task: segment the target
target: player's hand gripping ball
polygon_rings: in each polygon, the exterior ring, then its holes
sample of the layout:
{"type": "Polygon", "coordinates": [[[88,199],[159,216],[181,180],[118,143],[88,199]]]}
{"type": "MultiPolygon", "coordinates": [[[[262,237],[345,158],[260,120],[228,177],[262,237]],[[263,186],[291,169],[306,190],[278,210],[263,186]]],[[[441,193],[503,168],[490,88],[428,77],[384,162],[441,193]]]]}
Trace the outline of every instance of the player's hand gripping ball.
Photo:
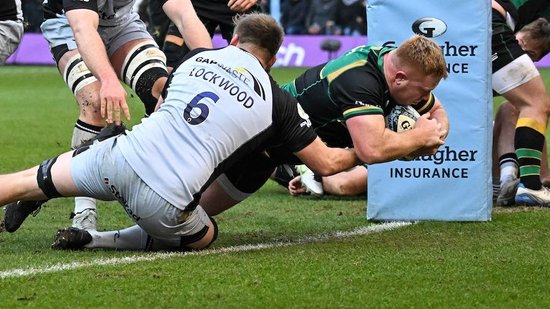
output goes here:
{"type": "MultiPolygon", "coordinates": [[[[386,127],[391,130],[398,133],[406,131],[411,129],[415,127],[416,121],[421,116],[413,107],[409,106],[396,105],[385,118],[386,122],[386,127]]],[[[407,156],[400,159],[400,160],[408,161],[416,159],[411,156],[407,156]]]]}

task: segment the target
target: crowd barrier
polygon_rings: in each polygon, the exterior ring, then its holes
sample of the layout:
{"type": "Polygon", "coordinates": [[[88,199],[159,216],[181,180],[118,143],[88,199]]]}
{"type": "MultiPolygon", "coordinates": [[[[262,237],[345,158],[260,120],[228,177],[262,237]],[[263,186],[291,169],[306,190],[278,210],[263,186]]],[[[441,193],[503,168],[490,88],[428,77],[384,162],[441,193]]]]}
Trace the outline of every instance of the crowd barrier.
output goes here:
{"type": "MultiPolygon", "coordinates": [[[[284,40],[283,44],[279,51],[276,66],[287,67],[310,67],[327,61],[340,55],[346,51],[360,45],[367,44],[367,36],[320,36],[298,35],[287,35],[284,40]],[[324,50],[320,47],[328,40],[335,40],[340,42],[340,48],[335,51],[324,50]]],[[[18,49],[7,61],[8,64],[33,65],[55,65],[54,61],[48,48],[48,44],[40,33],[25,33],[18,49]]],[[[215,47],[221,47],[227,45],[220,35],[216,35],[213,40],[215,47]]],[[[547,56],[537,63],[537,67],[550,67],[550,56],[547,56]]]]}

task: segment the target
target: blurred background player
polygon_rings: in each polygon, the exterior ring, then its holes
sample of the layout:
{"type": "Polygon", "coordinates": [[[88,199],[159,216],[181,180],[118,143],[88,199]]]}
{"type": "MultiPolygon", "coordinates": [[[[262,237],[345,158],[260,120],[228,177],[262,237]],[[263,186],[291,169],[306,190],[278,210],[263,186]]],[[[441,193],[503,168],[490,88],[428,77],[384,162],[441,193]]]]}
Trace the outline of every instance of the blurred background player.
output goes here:
{"type": "MultiPolygon", "coordinates": [[[[518,177],[518,164],[514,146],[514,130],[518,117],[518,111],[513,105],[505,100],[499,107],[495,117],[495,121],[493,129],[493,182],[494,200],[498,206],[511,206],[515,204],[515,194],[517,189],[518,177]]],[[[530,58],[535,62],[539,61],[550,52],[550,23],[544,18],[541,17],[526,25],[519,31],[515,35],[518,42],[521,47],[530,58]]],[[[541,180],[543,185],[547,187],[550,185],[550,177],[548,174],[548,164],[546,146],[543,149],[541,164],[541,180]]]]}
{"type": "MultiPolygon", "coordinates": [[[[74,128],[71,147],[75,148],[96,136],[106,123],[120,123],[122,113],[129,119],[129,114],[125,91],[120,80],[132,88],[144,104],[146,115],[153,112],[168,75],[164,56],[133,9],[134,1],[120,0],[99,0],[77,1],[47,0],[43,3],[45,20],[41,26],[43,34],[47,41],[60,73],[79,104],[79,117],[74,128]]],[[[185,36],[189,45],[195,47],[212,47],[211,42],[204,27],[196,15],[189,0],[157,0],[162,4],[162,8],[185,36]]],[[[96,204],[93,198],[76,198],[73,222],[74,226],[89,229],[96,229],[96,204]]],[[[24,218],[39,208],[42,202],[32,203],[23,203],[22,207],[18,207],[19,215],[24,218]]],[[[15,224],[10,229],[17,229],[19,225],[15,224]]],[[[11,210],[8,206],[6,213],[11,210]]]]}
{"type": "Polygon", "coordinates": [[[501,95],[517,109],[518,117],[514,134],[514,146],[519,168],[519,181],[510,181],[501,183],[501,193],[514,192],[514,203],[520,205],[550,207],[550,190],[543,186],[540,179],[542,154],[545,141],[547,121],[550,114],[550,100],[543,81],[530,56],[523,50],[515,36],[515,32],[535,19],[538,13],[548,9],[548,1],[527,1],[517,10],[509,0],[492,0],[492,82],[494,91],[501,95]]]}
{"type": "Polygon", "coordinates": [[[0,65],[4,64],[9,56],[17,49],[23,34],[24,30],[22,9],[20,0],[2,0],[0,3],[0,65]]]}

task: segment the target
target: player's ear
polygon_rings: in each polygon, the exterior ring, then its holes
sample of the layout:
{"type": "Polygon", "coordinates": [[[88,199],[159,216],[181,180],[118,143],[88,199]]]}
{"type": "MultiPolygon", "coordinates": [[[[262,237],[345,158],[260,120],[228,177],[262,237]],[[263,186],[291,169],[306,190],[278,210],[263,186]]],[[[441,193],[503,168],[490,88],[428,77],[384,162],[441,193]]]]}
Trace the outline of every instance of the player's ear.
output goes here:
{"type": "Polygon", "coordinates": [[[266,64],[265,70],[268,71],[272,68],[271,67],[275,64],[277,58],[275,57],[277,56],[273,56],[266,64]]]}
{"type": "Polygon", "coordinates": [[[395,78],[395,82],[397,85],[401,85],[402,83],[406,82],[407,78],[407,76],[405,72],[403,71],[398,71],[396,74],[395,78]]]}
{"type": "Polygon", "coordinates": [[[239,38],[238,34],[234,34],[229,44],[230,45],[236,46],[238,44],[239,38]]]}

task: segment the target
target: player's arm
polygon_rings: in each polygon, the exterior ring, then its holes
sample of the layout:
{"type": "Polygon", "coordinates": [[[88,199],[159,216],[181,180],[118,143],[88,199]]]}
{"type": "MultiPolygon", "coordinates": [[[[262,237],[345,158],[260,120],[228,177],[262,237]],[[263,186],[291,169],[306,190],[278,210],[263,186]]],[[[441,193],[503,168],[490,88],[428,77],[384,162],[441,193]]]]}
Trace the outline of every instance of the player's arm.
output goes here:
{"type": "Polygon", "coordinates": [[[117,76],[109,60],[105,46],[97,30],[99,23],[99,16],[97,12],[89,9],[73,9],[66,12],[66,16],[73,32],[80,53],[87,66],[100,83],[101,116],[109,122],[113,121],[120,125],[120,110],[122,110],[127,119],[131,119],[125,98],[127,94],[119,81],[117,76]]]}
{"type": "MultiPolygon", "coordinates": [[[[428,107],[430,116],[429,119],[434,119],[441,124],[442,131],[443,135],[443,140],[446,140],[449,132],[449,120],[446,112],[443,106],[437,97],[436,97],[432,93],[433,101],[428,107]]],[[[415,157],[423,155],[430,155],[434,153],[440,146],[428,146],[426,147],[422,147],[409,155],[415,157]]]]}
{"type": "Polygon", "coordinates": [[[385,127],[385,121],[383,115],[360,115],[352,117],[346,120],[346,124],[351,137],[358,157],[364,162],[370,164],[391,161],[408,155],[424,147],[432,149],[436,149],[444,143],[443,134],[441,124],[434,119],[429,119],[430,114],[428,113],[418,119],[414,128],[410,130],[398,133],[391,131],[385,127]]]}
{"type": "Polygon", "coordinates": [[[323,143],[318,136],[313,142],[295,153],[297,157],[313,171],[318,175],[325,176],[331,175],[345,170],[362,163],[355,153],[354,149],[332,148],[323,143]]]}
{"type": "Polygon", "coordinates": [[[198,17],[190,1],[191,0],[167,0],[162,8],[166,14],[177,27],[190,50],[201,47],[206,48],[212,48],[212,41],[205,27],[198,17]]]}
{"type": "Polygon", "coordinates": [[[445,109],[437,97],[434,96],[435,101],[433,107],[429,110],[430,115],[430,119],[434,119],[438,121],[441,125],[442,129],[445,132],[444,137],[445,140],[447,136],[449,131],[449,121],[447,113],[445,109]]]}

